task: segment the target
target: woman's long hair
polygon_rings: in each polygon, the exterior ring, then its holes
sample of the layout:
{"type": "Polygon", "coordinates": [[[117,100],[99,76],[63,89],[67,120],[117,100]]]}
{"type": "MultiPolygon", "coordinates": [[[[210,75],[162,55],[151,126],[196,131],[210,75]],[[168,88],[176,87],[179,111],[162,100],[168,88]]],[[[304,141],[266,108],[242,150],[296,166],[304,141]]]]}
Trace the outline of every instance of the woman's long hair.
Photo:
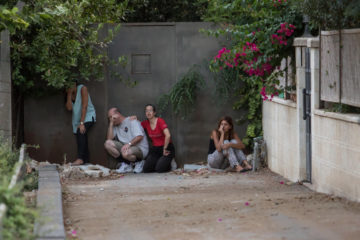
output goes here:
{"type": "Polygon", "coordinates": [[[234,138],[234,130],[233,121],[231,117],[229,116],[225,116],[223,117],[219,120],[216,130],[215,128],[215,130],[217,134],[217,135],[219,139],[221,135],[218,129],[220,128],[221,122],[225,120],[231,127],[231,128],[228,133],[227,140],[230,140],[234,138]]]}

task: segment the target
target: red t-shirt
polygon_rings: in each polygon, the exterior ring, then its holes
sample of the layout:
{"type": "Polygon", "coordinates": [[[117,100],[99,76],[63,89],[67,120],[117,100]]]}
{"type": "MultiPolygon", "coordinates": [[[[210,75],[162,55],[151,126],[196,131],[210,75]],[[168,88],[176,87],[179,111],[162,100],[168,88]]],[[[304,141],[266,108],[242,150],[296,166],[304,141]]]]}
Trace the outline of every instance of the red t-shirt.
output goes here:
{"type": "Polygon", "coordinates": [[[152,128],[151,130],[150,121],[148,120],[142,121],[141,124],[142,126],[147,132],[152,141],[154,147],[155,146],[163,146],[165,141],[165,135],[163,132],[164,129],[168,128],[167,124],[166,123],[163,118],[158,117],[156,125],[154,131],[152,128]]]}

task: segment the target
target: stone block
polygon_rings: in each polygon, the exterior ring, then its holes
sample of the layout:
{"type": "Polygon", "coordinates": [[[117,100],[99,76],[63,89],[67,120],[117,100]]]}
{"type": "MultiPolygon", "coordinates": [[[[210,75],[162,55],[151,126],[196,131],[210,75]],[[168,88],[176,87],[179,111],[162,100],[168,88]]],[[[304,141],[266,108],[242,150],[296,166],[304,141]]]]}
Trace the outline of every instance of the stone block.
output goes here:
{"type": "Polygon", "coordinates": [[[37,221],[35,225],[35,232],[38,237],[37,239],[64,239],[66,238],[63,220],[62,201],[62,196],[60,180],[59,175],[56,169],[56,166],[48,165],[39,167],[39,189],[37,195],[37,207],[40,212],[40,217],[37,221]]]}

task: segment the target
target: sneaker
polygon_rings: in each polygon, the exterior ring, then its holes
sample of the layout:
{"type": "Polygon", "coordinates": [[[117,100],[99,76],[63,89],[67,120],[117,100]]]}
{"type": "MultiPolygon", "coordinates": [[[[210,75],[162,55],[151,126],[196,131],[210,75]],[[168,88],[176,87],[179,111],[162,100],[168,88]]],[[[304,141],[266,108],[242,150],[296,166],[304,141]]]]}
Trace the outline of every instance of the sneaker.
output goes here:
{"type": "Polygon", "coordinates": [[[124,163],[122,163],[120,167],[116,170],[114,170],[118,173],[128,173],[133,171],[133,169],[131,165],[124,163]]]}
{"type": "Polygon", "coordinates": [[[145,160],[140,160],[142,161],[135,162],[135,166],[133,172],[136,173],[141,173],[143,171],[143,167],[145,162],[145,160]]]}

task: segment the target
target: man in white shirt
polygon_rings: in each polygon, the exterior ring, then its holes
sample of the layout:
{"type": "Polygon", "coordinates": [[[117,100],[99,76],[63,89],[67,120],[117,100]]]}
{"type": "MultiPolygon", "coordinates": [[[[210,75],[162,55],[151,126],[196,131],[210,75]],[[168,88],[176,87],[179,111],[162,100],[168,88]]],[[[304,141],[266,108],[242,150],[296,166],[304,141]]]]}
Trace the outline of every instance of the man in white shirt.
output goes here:
{"type": "Polygon", "coordinates": [[[147,139],[143,128],[138,120],[130,120],[130,118],[122,115],[117,108],[112,108],[108,111],[109,125],[107,135],[107,139],[104,145],[106,150],[112,157],[117,158],[123,158],[125,161],[122,162],[117,172],[124,173],[133,171],[137,173],[142,171],[142,168],[144,163],[144,159],[148,153],[149,148],[147,139]],[[131,166],[135,163],[135,169],[131,166]]]}

